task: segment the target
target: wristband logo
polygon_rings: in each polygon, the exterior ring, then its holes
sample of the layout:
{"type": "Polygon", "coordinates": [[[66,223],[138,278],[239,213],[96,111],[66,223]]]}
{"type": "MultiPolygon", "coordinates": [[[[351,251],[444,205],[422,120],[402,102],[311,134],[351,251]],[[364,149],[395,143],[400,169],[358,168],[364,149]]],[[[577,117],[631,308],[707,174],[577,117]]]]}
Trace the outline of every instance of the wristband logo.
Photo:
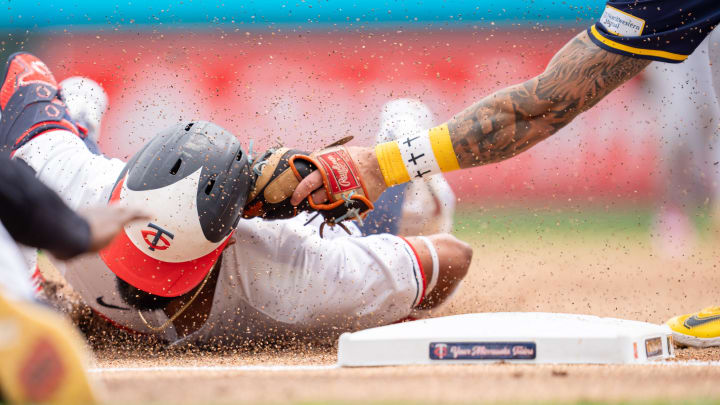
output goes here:
{"type": "Polygon", "coordinates": [[[148,223],[148,227],[152,228],[151,230],[145,229],[141,231],[142,236],[144,241],[149,245],[149,250],[153,251],[158,250],[165,250],[170,247],[171,244],[169,240],[162,235],[167,235],[170,239],[174,239],[174,234],[153,223],[148,223]]]}

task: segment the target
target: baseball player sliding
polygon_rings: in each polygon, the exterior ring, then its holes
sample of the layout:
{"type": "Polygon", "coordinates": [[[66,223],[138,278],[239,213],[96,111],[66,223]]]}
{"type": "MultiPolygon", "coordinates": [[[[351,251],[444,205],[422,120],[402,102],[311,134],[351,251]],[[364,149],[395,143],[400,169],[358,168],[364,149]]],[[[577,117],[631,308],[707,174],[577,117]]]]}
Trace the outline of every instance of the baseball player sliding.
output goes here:
{"type": "MultiPolygon", "coordinates": [[[[415,309],[430,309],[442,303],[457,287],[469,267],[472,248],[448,234],[406,237],[384,234],[363,236],[353,222],[320,231],[324,219],[313,219],[310,214],[279,210],[273,215],[261,213],[267,219],[297,216],[285,220],[241,219],[247,199],[253,199],[257,216],[259,201],[270,203],[279,198],[271,184],[262,183],[264,168],[284,169],[268,159],[277,149],[252,162],[233,134],[207,121],[183,122],[157,135],[127,163],[92,153],[69,116],[55,117],[42,111],[34,115],[49,129],[35,132],[36,122],[14,130],[15,137],[8,139],[15,159],[22,160],[35,170],[37,177],[59,193],[69,206],[80,211],[101,203],[142,205],[153,214],[150,221],[130,224],[105,250],[66,263],[53,261],[69,283],[91,308],[121,327],[142,333],[154,334],[168,342],[198,342],[214,337],[242,339],[281,333],[308,334],[335,333],[391,323],[407,317],[415,309]]],[[[26,69],[50,70],[32,54],[14,54],[7,63],[26,69]]],[[[39,91],[36,96],[51,106],[56,92],[39,91]]],[[[38,102],[33,97],[25,108],[30,109],[38,102]]]]}

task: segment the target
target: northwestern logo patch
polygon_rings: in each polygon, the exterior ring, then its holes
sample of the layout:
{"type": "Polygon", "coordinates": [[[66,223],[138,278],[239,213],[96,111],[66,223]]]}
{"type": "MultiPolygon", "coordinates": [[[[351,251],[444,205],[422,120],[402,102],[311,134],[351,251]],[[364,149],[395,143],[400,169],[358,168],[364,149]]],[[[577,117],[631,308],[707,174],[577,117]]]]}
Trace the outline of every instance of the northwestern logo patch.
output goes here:
{"type": "Polygon", "coordinates": [[[463,342],[459,343],[443,342],[431,342],[429,346],[429,355],[431,360],[531,360],[536,358],[536,344],[533,342],[463,342]]]}
{"type": "Polygon", "coordinates": [[[642,19],[634,16],[630,14],[607,5],[600,19],[600,23],[604,26],[607,31],[615,35],[627,37],[641,36],[646,22],[642,19]]]}

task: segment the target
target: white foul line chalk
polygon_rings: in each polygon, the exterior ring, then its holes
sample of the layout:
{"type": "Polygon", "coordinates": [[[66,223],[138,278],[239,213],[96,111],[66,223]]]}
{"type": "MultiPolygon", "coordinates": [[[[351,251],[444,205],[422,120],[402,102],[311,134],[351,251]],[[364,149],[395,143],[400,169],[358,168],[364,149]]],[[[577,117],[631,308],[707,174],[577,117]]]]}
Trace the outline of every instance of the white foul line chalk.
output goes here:
{"type": "Polygon", "coordinates": [[[170,372],[181,371],[221,372],[244,371],[308,371],[329,370],[339,368],[335,365],[248,365],[244,366],[168,366],[146,367],[109,367],[105,368],[101,367],[88,369],[89,373],[125,373],[148,372],[170,372]]]}

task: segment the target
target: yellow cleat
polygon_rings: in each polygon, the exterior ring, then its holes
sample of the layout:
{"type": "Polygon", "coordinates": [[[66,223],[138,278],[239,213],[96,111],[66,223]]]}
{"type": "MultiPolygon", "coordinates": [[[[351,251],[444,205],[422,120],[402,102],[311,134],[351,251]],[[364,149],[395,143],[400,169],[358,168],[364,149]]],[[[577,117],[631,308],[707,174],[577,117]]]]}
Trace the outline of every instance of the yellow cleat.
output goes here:
{"type": "Polygon", "coordinates": [[[24,403],[71,404],[96,404],[95,396],[85,369],[86,360],[85,351],[81,338],[72,325],[55,312],[31,302],[11,300],[0,290],[0,403],[6,400],[9,404],[24,403]]]}
{"type": "Polygon", "coordinates": [[[696,347],[701,347],[720,346],[720,306],[716,306],[706,308],[697,313],[677,316],[668,320],[666,324],[672,329],[674,341],[682,345],[696,347]]]}

